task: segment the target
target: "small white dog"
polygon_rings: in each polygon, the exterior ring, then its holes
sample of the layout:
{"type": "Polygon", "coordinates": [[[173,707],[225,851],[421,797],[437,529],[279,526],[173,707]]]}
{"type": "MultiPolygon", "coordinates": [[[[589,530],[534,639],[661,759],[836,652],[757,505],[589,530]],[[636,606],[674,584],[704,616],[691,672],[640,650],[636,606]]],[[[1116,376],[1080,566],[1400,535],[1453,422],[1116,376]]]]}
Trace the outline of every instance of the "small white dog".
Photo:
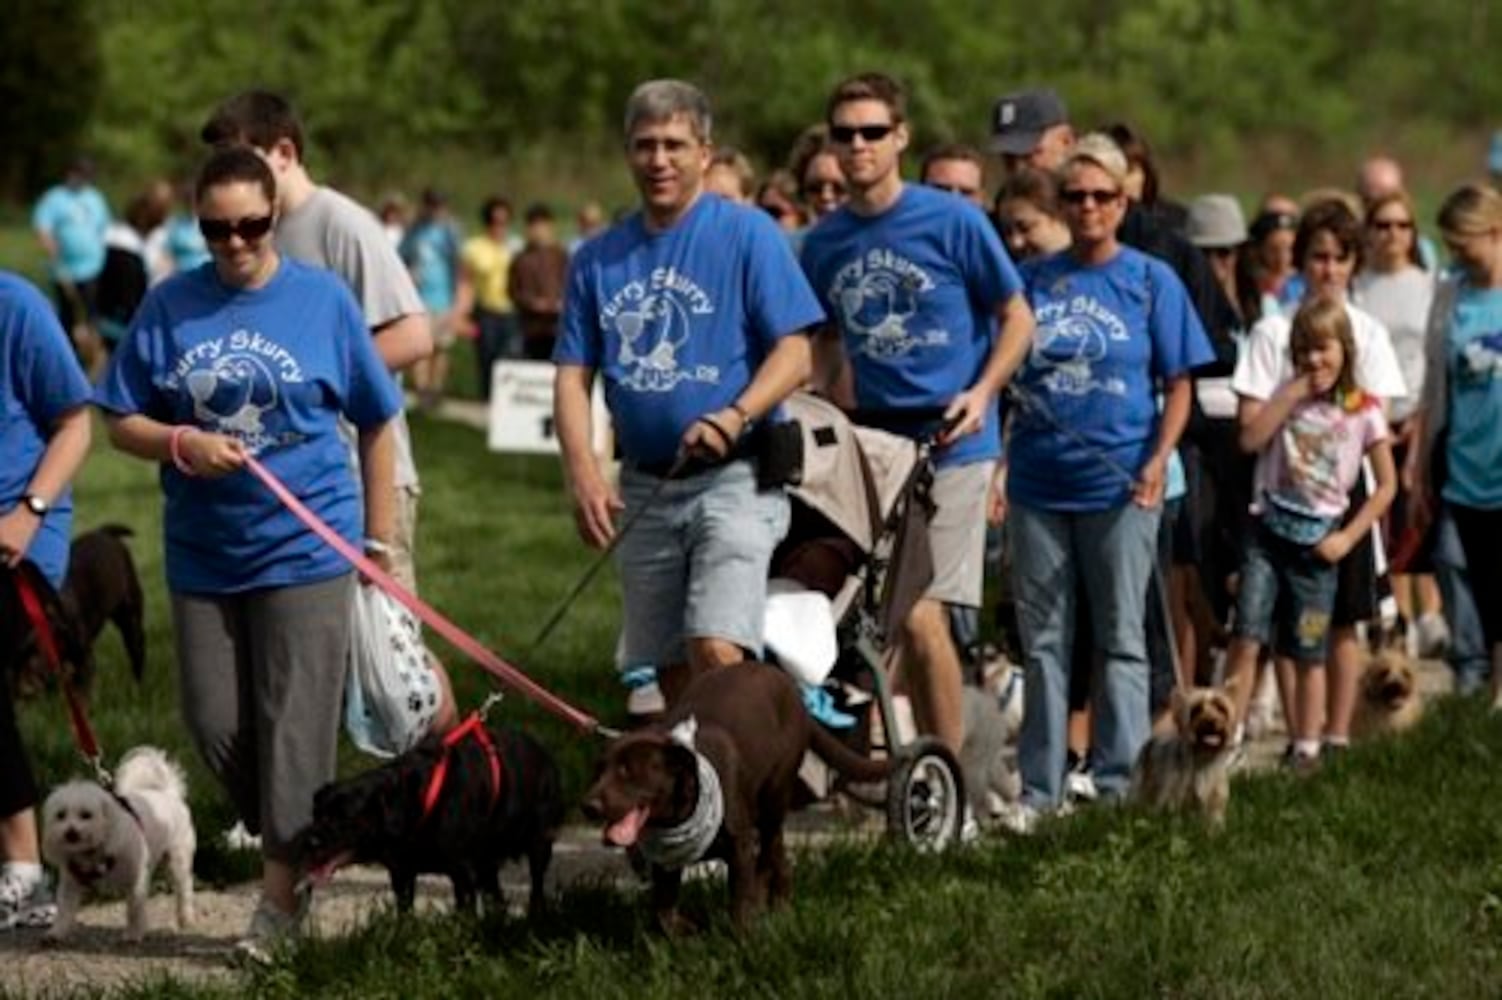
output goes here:
{"type": "Polygon", "coordinates": [[[73,931],[82,902],[90,895],[125,895],[127,903],[126,939],[139,942],[146,932],[146,906],[152,873],[165,857],[176,895],[178,928],[187,929],[193,920],[192,866],[197,839],[186,799],[186,781],[180,768],[159,748],[144,746],[128,751],[117,768],[113,793],[93,781],[73,781],[56,788],[49,796],[43,808],[43,855],[59,872],[56,921],[46,937],[60,942],[73,931]]]}

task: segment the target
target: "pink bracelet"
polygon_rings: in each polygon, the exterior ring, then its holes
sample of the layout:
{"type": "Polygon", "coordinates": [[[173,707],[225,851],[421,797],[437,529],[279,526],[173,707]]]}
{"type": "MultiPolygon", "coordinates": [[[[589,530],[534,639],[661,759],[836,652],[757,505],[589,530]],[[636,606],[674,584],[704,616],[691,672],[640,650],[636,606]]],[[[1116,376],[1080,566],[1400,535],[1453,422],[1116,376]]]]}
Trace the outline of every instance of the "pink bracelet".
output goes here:
{"type": "Polygon", "coordinates": [[[172,430],[169,441],[169,448],[171,460],[178,471],[187,476],[197,476],[196,472],[192,465],[185,459],[181,451],[181,442],[186,433],[197,428],[187,425],[178,425],[172,430]]]}

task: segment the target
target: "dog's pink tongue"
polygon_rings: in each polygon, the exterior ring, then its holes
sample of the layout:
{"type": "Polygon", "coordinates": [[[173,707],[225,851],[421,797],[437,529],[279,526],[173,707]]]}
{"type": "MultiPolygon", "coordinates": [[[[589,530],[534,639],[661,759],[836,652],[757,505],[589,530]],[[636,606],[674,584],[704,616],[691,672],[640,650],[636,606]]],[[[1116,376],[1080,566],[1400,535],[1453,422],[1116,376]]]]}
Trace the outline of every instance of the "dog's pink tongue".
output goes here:
{"type": "Polygon", "coordinates": [[[629,847],[635,844],[648,817],[648,808],[643,805],[635,808],[622,818],[609,826],[605,832],[605,837],[608,842],[619,847],[629,847]]]}

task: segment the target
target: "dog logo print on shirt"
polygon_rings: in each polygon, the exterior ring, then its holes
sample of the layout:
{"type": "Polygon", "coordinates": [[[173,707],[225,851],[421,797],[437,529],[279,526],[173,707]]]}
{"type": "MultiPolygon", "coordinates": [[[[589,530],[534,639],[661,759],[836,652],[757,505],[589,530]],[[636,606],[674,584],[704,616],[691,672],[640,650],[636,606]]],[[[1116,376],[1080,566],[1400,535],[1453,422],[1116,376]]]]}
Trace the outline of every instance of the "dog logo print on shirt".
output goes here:
{"type": "Polygon", "coordinates": [[[1037,327],[1028,365],[1038,373],[1041,381],[1052,393],[1070,396],[1084,396],[1096,391],[1120,397],[1126,394],[1125,380],[1115,376],[1097,376],[1095,368],[1109,356],[1111,342],[1126,339],[1128,335],[1120,318],[1089,296],[1076,296],[1067,300],[1048,302],[1037,306],[1037,327]]]}
{"type": "Polygon", "coordinates": [[[1459,372],[1461,381],[1468,385],[1480,385],[1502,376],[1502,330],[1472,338],[1460,351],[1459,372]]]}
{"type": "Polygon", "coordinates": [[[888,360],[900,358],[923,346],[946,346],[950,339],[947,330],[912,331],[909,326],[919,309],[921,295],[934,289],[935,282],[922,268],[890,250],[874,249],[842,268],[835,276],[828,298],[840,317],[844,330],[856,340],[854,350],[876,360],[888,360]]]}
{"type": "Polygon", "coordinates": [[[690,363],[685,356],[695,330],[695,317],[714,315],[714,305],[708,294],[691,278],[672,268],[658,268],[645,280],[632,281],[616,293],[602,311],[602,328],[613,330],[619,339],[615,357],[623,372],[618,384],[636,392],[667,393],[685,381],[718,384],[719,366],[690,363]]]}
{"type": "Polygon", "coordinates": [[[299,364],[286,349],[260,334],[240,329],[230,335],[202,342],[184,352],[167,380],[167,387],[185,389],[191,401],[193,417],[203,428],[239,439],[253,455],[271,447],[299,440],[304,436],[294,432],[280,432],[268,425],[268,417],[279,412],[284,386],[305,381],[299,364]]]}

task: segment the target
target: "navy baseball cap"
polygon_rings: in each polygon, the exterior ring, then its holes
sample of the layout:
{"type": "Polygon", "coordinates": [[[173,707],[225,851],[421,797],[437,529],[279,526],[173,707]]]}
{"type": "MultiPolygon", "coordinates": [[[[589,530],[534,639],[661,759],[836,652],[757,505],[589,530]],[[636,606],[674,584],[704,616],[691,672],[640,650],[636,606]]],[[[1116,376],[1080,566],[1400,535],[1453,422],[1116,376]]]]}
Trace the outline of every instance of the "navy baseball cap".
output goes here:
{"type": "Polygon", "coordinates": [[[1064,100],[1051,88],[1035,88],[1004,95],[994,104],[992,125],[993,139],[991,147],[994,152],[1012,155],[1026,155],[1035,149],[1046,129],[1069,122],[1064,100]]]}

